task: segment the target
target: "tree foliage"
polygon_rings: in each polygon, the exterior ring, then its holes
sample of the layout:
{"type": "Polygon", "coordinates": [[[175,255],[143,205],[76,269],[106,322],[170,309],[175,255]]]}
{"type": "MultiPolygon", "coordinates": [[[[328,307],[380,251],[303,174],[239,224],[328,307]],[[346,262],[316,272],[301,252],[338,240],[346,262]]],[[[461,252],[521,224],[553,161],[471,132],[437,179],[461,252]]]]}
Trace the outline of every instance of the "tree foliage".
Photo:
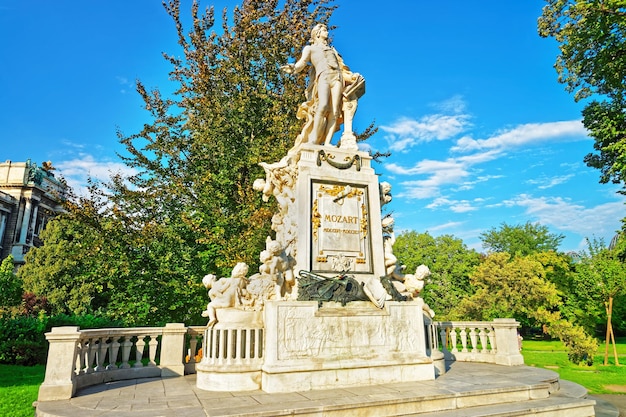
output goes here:
{"type": "Polygon", "coordinates": [[[134,210],[156,222],[170,221],[183,232],[195,236],[207,271],[226,273],[240,260],[254,265],[268,233],[272,207],[262,203],[260,194],[252,189],[253,180],[264,175],[257,163],[279,161],[293,144],[302,124],[296,120],[296,111],[304,96],[305,79],[286,76],[279,67],[298,53],[307,42],[314,22],[326,22],[333,9],[326,0],[291,1],[278,5],[279,1],[245,1],[242,6],[234,9],[231,27],[225,10],[221,28],[215,29],[214,9],[208,9],[202,12],[195,1],[192,8],[192,27],[185,32],[179,1],[166,2],[166,9],[175,24],[182,57],[164,55],[173,67],[169,77],[179,86],[173,98],[163,98],[159,90],[149,91],[138,81],[138,89],[154,121],[140,132],[129,136],[119,135],[129,154],[122,157],[126,164],[138,170],[138,174],[128,179],[134,191],[119,181],[112,199],[118,204],[126,204],[125,210],[130,213],[134,210]]]}
{"type": "Polygon", "coordinates": [[[400,233],[394,245],[394,252],[400,263],[406,265],[408,273],[413,273],[418,266],[423,264],[429,267],[431,275],[422,293],[422,297],[435,311],[441,319],[451,319],[458,318],[451,315],[453,308],[464,298],[470,295],[473,291],[470,285],[469,277],[474,269],[480,262],[480,256],[476,251],[467,248],[463,241],[450,235],[434,237],[427,233],[418,233],[414,231],[400,233]]]}
{"type": "Polygon", "coordinates": [[[540,261],[531,256],[512,256],[505,252],[491,253],[478,267],[471,277],[471,283],[477,291],[471,296],[462,300],[457,307],[457,314],[468,319],[479,320],[512,317],[526,325],[543,327],[547,333],[562,340],[568,348],[571,360],[575,362],[592,361],[597,344],[593,338],[587,335],[581,327],[572,324],[562,317],[559,308],[562,303],[556,286],[546,278],[546,270],[540,261]]]}
{"type": "Polygon", "coordinates": [[[560,51],[555,66],[559,76],[559,82],[566,84],[568,91],[575,93],[575,99],[579,100],[594,94],[611,95],[624,92],[624,76],[626,72],[626,3],[622,0],[547,0],[538,23],[539,34],[544,37],[552,37],[558,42],[560,51]]]}
{"type": "Polygon", "coordinates": [[[492,228],[486,232],[481,233],[480,238],[484,248],[491,252],[504,252],[514,255],[524,256],[539,252],[550,251],[556,251],[564,237],[563,235],[551,233],[547,227],[536,223],[526,222],[525,224],[515,225],[509,225],[503,222],[499,228],[492,228]]]}
{"type": "Polygon", "coordinates": [[[63,215],[50,221],[40,235],[45,245],[39,248],[33,248],[26,256],[26,263],[19,269],[19,276],[23,279],[25,291],[40,295],[46,295],[53,314],[70,313],[78,315],[92,313],[105,303],[107,296],[104,279],[106,280],[104,247],[103,235],[72,217],[63,215]]]}
{"type": "Polygon", "coordinates": [[[11,254],[0,263],[0,310],[4,308],[18,306],[21,300],[23,290],[21,281],[14,272],[14,265],[13,256],[11,254]]]}
{"type": "Polygon", "coordinates": [[[193,1],[190,18],[180,11],[180,0],[164,1],[165,9],[173,21],[180,50],[163,56],[173,66],[169,76],[175,85],[174,94],[166,97],[157,89],[150,90],[141,82],[137,81],[137,90],[143,99],[149,120],[139,132],[129,135],[117,133],[125,149],[122,160],[137,173],[129,177],[114,174],[105,188],[93,183],[88,196],[68,199],[67,214],[53,221],[42,236],[44,246],[31,251],[20,273],[28,290],[47,297],[56,312],[103,315],[130,324],[153,324],[176,321],[201,324],[201,306],[206,303],[206,294],[200,278],[209,272],[227,276],[236,262],[247,262],[253,270],[270,229],[270,219],[275,209],[262,201],[260,193],[253,191],[252,182],[265,174],[258,162],[277,162],[293,144],[302,124],[295,118],[298,106],[304,99],[305,79],[286,76],[279,67],[300,52],[310,37],[310,28],[317,22],[327,22],[334,8],[328,0],[244,1],[242,6],[222,14],[222,24],[216,26],[213,8],[202,10],[197,2],[193,1]]]}
{"type": "MultiPolygon", "coordinates": [[[[588,104],[583,111],[583,123],[589,132],[590,136],[594,138],[594,152],[587,154],[584,158],[584,162],[590,167],[600,170],[600,183],[608,183],[621,184],[626,187],[625,177],[626,173],[626,102],[624,97],[617,97],[612,100],[600,102],[594,101],[588,104]]],[[[626,193],[623,188],[620,193],[626,193]]]]}
{"type": "Polygon", "coordinates": [[[566,89],[573,93],[576,101],[596,95],[604,98],[600,101],[592,100],[583,111],[583,123],[595,141],[594,145],[595,153],[590,153],[583,158],[587,165],[601,171],[600,183],[624,183],[626,140],[626,98],[625,94],[626,64],[626,3],[622,0],[548,0],[538,23],[539,35],[546,37],[553,37],[559,44],[560,53],[555,64],[559,82],[566,84],[566,89]]]}

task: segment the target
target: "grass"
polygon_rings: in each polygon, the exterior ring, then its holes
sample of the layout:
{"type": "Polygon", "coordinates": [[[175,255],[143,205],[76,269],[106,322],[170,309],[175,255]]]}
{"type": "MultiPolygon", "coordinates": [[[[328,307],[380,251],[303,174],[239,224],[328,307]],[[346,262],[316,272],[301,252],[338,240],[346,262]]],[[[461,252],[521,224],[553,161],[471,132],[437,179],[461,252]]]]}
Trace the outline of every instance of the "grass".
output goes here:
{"type": "MultiPolygon", "coordinates": [[[[605,345],[601,344],[592,366],[581,366],[570,363],[567,358],[567,354],[563,345],[560,341],[544,341],[524,340],[522,351],[526,365],[550,369],[559,373],[561,378],[580,384],[587,388],[591,394],[608,394],[617,392],[606,387],[611,385],[626,386],[626,338],[619,338],[617,342],[617,350],[621,366],[614,366],[612,344],[609,350],[609,366],[603,366],[603,358],[605,345]]],[[[37,399],[39,385],[43,382],[45,367],[41,365],[30,367],[11,365],[0,365],[0,416],[32,417],[33,413],[32,403],[37,399]]]]}
{"type": "Polygon", "coordinates": [[[32,366],[32,367],[12,365],[0,365],[0,416],[25,417],[32,417],[34,413],[32,404],[37,398],[39,385],[43,382],[45,369],[43,365],[32,366]]]}
{"type": "Polygon", "coordinates": [[[611,386],[620,386],[626,388],[626,338],[616,339],[617,345],[618,359],[621,366],[616,366],[613,356],[613,346],[609,345],[609,365],[603,366],[605,347],[604,343],[600,344],[598,351],[594,358],[594,364],[590,366],[576,365],[568,361],[566,351],[561,341],[542,341],[524,340],[522,352],[526,365],[550,369],[558,373],[562,379],[568,380],[582,385],[592,394],[606,394],[625,393],[611,388],[611,386]]]}

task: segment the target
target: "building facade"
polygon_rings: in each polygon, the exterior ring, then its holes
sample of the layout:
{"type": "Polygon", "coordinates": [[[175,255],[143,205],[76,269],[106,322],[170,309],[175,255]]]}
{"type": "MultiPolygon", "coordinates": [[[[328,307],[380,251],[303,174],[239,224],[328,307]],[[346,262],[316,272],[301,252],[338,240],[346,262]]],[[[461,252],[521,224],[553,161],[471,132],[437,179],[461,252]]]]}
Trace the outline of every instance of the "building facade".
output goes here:
{"type": "Polygon", "coordinates": [[[0,164],[0,259],[4,259],[9,255],[13,255],[16,265],[23,264],[25,255],[30,248],[42,245],[39,234],[51,218],[63,211],[62,202],[66,199],[67,187],[65,182],[54,175],[51,163],[43,163],[41,167],[29,160],[25,162],[17,162],[7,161],[0,164]]]}

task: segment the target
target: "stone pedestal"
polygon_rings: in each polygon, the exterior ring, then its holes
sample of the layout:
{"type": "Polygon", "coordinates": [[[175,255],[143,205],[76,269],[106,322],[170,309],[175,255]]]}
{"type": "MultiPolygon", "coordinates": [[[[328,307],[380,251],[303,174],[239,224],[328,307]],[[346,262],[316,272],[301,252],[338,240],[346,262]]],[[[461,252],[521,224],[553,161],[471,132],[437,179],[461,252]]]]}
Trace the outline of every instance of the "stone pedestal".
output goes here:
{"type": "Polygon", "coordinates": [[[423,380],[431,380],[436,378],[432,361],[426,354],[425,336],[421,298],[410,302],[386,302],[384,309],[379,309],[369,302],[352,302],[345,306],[335,303],[325,303],[320,309],[317,302],[271,302],[265,308],[266,331],[266,345],[264,363],[262,367],[262,389],[267,392],[288,392],[423,380]]]}
{"type": "Polygon", "coordinates": [[[296,260],[296,268],[330,276],[346,270],[361,282],[385,275],[379,184],[378,177],[371,166],[371,157],[365,152],[311,144],[304,144],[299,147],[298,172],[296,187],[296,211],[300,220],[298,224],[296,260]]]}
{"type": "Polygon", "coordinates": [[[264,334],[262,314],[258,311],[248,311],[231,308],[217,310],[219,321],[215,326],[206,330],[204,336],[203,357],[201,361],[196,367],[196,384],[198,388],[211,391],[242,391],[257,390],[261,388],[261,366],[263,362],[264,334]]]}

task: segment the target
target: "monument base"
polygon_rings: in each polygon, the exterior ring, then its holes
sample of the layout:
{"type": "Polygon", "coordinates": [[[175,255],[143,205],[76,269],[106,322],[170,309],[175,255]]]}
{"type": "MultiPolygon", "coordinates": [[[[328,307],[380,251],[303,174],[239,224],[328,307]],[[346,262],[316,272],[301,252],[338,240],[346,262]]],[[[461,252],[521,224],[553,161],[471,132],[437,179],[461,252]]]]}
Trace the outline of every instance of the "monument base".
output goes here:
{"type": "Polygon", "coordinates": [[[434,361],[427,355],[423,314],[423,301],[419,298],[409,302],[386,302],[384,308],[379,309],[369,302],[352,302],[344,306],[334,302],[324,303],[320,308],[317,301],[270,301],[265,305],[264,328],[239,326],[230,328],[223,322],[205,332],[206,347],[205,355],[197,368],[197,388],[214,391],[243,391],[259,389],[270,393],[304,391],[317,389],[340,388],[389,383],[434,380],[436,371],[434,361]]]}

